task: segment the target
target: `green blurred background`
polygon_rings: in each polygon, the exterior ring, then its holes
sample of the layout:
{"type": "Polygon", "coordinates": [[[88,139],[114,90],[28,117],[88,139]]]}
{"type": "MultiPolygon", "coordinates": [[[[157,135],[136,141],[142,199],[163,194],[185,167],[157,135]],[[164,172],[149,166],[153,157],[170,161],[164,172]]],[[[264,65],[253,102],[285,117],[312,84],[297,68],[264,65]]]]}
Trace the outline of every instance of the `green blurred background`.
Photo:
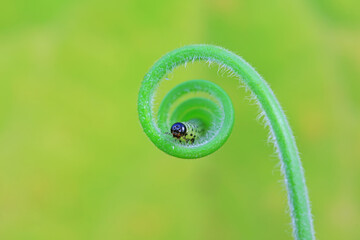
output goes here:
{"type": "Polygon", "coordinates": [[[166,52],[188,44],[205,43],[220,45],[237,53],[253,65],[270,84],[286,112],[296,137],[306,174],[318,239],[360,239],[360,3],[355,0],[286,0],[264,1],[257,0],[237,1],[233,0],[131,1],[53,1],[39,0],[33,1],[2,1],[0,12],[0,239],[70,239],[180,240],[259,239],[291,239],[291,228],[285,189],[276,155],[271,144],[267,143],[267,131],[257,119],[258,109],[248,101],[249,94],[239,87],[237,80],[203,64],[196,64],[177,69],[161,87],[158,99],[175,84],[190,79],[203,78],[215,81],[230,94],[236,110],[236,121],[232,135],[222,148],[210,156],[196,160],[186,160],[170,157],[153,146],[141,129],[137,115],[137,94],[143,77],[152,64],[166,52]]]}

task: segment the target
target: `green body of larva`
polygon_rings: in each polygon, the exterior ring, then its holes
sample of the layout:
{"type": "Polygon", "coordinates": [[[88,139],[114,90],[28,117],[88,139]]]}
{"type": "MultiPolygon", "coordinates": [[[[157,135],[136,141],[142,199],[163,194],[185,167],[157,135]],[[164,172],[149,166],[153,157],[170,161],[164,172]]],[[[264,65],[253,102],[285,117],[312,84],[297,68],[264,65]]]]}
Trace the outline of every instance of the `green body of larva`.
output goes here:
{"type": "Polygon", "coordinates": [[[174,123],[171,128],[171,133],[175,139],[181,143],[193,143],[199,138],[203,131],[201,122],[198,120],[193,119],[195,120],[190,120],[186,122],[182,122],[174,123]]]}

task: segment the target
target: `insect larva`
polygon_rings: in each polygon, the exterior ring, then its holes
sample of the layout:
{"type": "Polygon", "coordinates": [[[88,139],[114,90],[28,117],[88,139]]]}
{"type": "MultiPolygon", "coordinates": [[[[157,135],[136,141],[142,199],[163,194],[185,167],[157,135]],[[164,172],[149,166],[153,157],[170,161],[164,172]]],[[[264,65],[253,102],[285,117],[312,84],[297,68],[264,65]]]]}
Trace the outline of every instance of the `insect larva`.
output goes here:
{"type": "Polygon", "coordinates": [[[177,122],[172,125],[171,129],[171,133],[175,139],[176,139],[181,143],[194,143],[200,136],[202,131],[201,124],[198,120],[190,120],[186,122],[177,122]]]}

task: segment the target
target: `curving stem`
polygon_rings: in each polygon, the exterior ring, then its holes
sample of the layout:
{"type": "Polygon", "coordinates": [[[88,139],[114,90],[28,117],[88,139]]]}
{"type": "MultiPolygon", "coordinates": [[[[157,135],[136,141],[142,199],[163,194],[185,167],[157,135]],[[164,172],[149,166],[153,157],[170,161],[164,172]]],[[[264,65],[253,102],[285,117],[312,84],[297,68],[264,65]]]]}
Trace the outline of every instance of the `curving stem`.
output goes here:
{"type": "Polygon", "coordinates": [[[145,132],[157,147],[168,153],[174,151],[178,153],[173,155],[181,157],[181,153],[185,152],[184,158],[195,158],[199,155],[190,156],[184,149],[169,144],[169,140],[165,138],[158,127],[152,108],[152,103],[155,91],[161,80],[176,67],[191,61],[200,60],[214,62],[226,67],[243,80],[246,86],[251,90],[264,113],[265,118],[270,128],[281,162],[288,194],[288,198],[292,221],[294,238],[303,240],[311,239],[315,239],[309,200],[303,170],[294,137],[285,115],[279,103],[271,89],[265,81],[247,62],[237,55],[220,47],[208,45],[190,45],[175,50],[167,54],[157,61],[146,75],[142,83],[139,94],[138,105],[139,116],[141,124],[145,132]]]}

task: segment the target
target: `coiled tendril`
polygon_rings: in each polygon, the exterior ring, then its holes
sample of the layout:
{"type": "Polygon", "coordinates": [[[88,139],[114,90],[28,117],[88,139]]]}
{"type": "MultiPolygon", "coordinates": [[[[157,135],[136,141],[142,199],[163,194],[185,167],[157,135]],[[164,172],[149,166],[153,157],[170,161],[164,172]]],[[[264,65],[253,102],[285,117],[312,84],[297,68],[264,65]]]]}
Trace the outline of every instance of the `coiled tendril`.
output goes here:
{"type": "Polygon", "coordinates": [[[208,45],[192,45],[177,49],[167,54],[157,61],[145,76],[140,89],[138,101],[138,111],[141,124],[145,132],[151,140],[158,148],[171,155],[182,158],[198,158],[209,154],[220,148],[228,138],[232,129],[234,118],[234,113],[231,101],[225,92],[215,84],[204,80],[194,80],[183,83],[171,90],[162,101],[157,114],[153,111],[153,102],[154,94],[162,79],[177,66],[198,60],[213,62],[225,67],[241,79],[254,95],[263,112],[265,118],[267,122],[281,161],[286,183],[295,239],[314,239],[314,232],[306,185],[297,147],[291,129],[278,101],[268,85],[261,77],[245,60],[233,53],[220,47],[208,45]],[[204,133],[195,144],[184,144],[176,142],[169,132],[172,123],[186,121],[197,118],[203,124],[204,133]],[[182,103],[178,103],[186,93],[191,92],[204,92],[208,97],[198,97],[186,100],[182,103]]]}

